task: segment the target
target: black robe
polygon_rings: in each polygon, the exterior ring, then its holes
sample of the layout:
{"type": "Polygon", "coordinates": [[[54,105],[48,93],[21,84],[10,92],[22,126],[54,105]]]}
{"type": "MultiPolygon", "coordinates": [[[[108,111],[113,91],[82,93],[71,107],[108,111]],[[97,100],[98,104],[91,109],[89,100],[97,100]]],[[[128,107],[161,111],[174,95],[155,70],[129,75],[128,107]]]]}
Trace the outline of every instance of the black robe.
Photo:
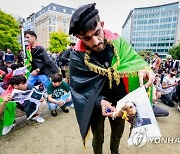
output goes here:
{"type": "MultiPolygon", "coordinates": [[[[123,81],[121,80],[120,84],[118,85],[117,85],[114,80],[112,84],[113,89],[109,89],[109,81],[107,77],[91,71],[85,64],[84,62],[84,58],[85,52],[80,52],[76,51],[71,53],[70,66],[70,85],[72,96],[72,101],[73,101],[76,113],[77,120],[79,125],[81,135],[83,140],[84,140],[87,134],[88,130],[90,126],[90,121],[93,110],[93,109],[98,107],[97,103],[99,103],[97,101],[99,97],[105,97],[108,101],[112,103],[113,106],[116,106],[117,101],[122,98],[127,94],[125,88],[123,81]]],[[[99,53],[94,53],[92,52],[90,56],[91,58],[91,62],[96,65],[105,68],[108,62],[110,65],[114,52],[113,54],[113,49],[107,48],[103,52],[99,53]]],[[[100,106],[99,112],[102,112],[100,106]]]]}
{"type": "Polygon", "coordinates": [[[50,77],[54,74],[59,72],[59,68],[57,67],[53,61],[49,56],[46,51],[42,46],[36,46],[36,47],[31,49],[32,61],[31,63],[32,67],[31,71],[36,70],[34,69],[40,68],[40,70],[39,74],[44,74],[50,77]]]}

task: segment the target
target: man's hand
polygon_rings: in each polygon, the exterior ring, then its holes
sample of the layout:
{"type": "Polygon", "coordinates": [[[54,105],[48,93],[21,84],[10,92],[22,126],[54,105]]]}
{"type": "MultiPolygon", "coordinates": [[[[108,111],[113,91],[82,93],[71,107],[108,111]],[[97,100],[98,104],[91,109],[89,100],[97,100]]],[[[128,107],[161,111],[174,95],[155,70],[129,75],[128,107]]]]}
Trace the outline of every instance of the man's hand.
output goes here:
{"type": "Polygon", "coordinates": [[[41,98],[40,101],[42,103],[46,100],[43,98],[41,98]]]}
{"type": "Polygon", "coordinates": [[[143,81],[144,79],[148,79],[148,81],[145,85],[145,88],[151,87],[149,86],[154,82],[155,78],[155,75],[153,71],[152,70],[148,70],[142,69],[144,70],[139,70],[138,74],[139,76],[140,87],[141,86],[143,86],[143,81]]]}
{"type": "Polygon", "coordinates": [[[72,99],[70,97],[66,99],[66,102],[70,102],[72,99]]]}
{"type": "Polygon", "coordinates": [[[5,104],[12,99],[12,95],[10,94],[9,94],[5,96],[3,102],[5,104]]]}
{"type": "Polygon", "coordinates": [[[172,86],[177,86],[179,84],[176,82],[172,84],[170,85],[172,86]]]}
{"type": "Polygon", "coordinates": [[[61,100],[57,101],[57,104],[61,105],[60,106],[64,105],[64,102],[61,100]]]}
{"type": "Polygon", "coordinates": [[[113,112],[115,111],[115,107],[111,106],[110,102],[109,102],[105,100],[101,100],[101,101],[100,105],[101,103],[102,114],[103,116],[112,117],[113,112]],[[110,111],[111,112],[107,112],[108,108],[110,111]]]}
{"type": "Polygon", "coordinates": [[[32,76],[35,76],[39,73],[35,70],[33,70],[31,73],[32,76]]]}

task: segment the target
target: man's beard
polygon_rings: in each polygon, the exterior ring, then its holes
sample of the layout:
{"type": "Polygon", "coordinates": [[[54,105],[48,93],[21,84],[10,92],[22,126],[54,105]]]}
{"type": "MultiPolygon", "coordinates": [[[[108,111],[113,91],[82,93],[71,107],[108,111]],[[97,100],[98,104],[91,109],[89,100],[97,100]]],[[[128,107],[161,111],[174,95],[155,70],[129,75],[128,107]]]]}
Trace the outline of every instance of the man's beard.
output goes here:
{"type": "Polygon", "coordinates": [[[91,47],[88,47],[89,49],[94,51],[96,52],[100,52],[103,51],[106,45],[106,42],[104,38],[104,41],[99,43],[98,45],[95,45],[91,47]],[[96,47],[100,46],[101,45],[103,46],[99,49],[96,47]],[[95,49],[96,50],[94,50],[94,49],[95,49]]]}

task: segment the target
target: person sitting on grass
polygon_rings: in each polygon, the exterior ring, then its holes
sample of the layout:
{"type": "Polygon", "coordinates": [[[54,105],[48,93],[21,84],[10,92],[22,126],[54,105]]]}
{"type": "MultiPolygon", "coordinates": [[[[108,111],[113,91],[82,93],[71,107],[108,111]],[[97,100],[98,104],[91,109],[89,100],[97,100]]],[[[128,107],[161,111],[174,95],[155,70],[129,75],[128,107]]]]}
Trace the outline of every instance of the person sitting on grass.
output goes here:
{"type": "Polygon", "coordinates": [[[174,106],[174,102],[172,102],[177,100],[174,98],[178,97],[176,93],[177,88],[178,84],[178,79],[176,77],[177,73],[177,69],[175,68],[171,68],[169,72],[170,73],[166,75],[163,80],[162,85],[162,89],[167,93],[163,95],[162,95],[160,99],[161,99],[162,102],[166,105],[170,107],[173,107],[174,106]]]}
{"type": "Polygon", "coordinates": [[[47,90],[48,96],[48,102],[49,110],[51,111],[51,115],[53,116],[57,116],[57,112],[56,110],[58,106],[64,111],[62,112],[68,113],[69,111],[67,107],[68,106],[70,106],[72,104],[71,99],[70,97],[65,100],[66,101],[61,100],[61,96],[63,96],[65,94],[64,91],[69,92],[70,90],[69,85],[64,81],[62,81],[63,77],[61,74],[54,74],[51,79],[50,85],[49,83],[47,90]]]}
{"type": "Polygon", "coordinates": [[[15,108],[16,108],[15,104],[14,104],[11,102],[9,102],[12,98],[12,95],[11,94],[7,94],[7,95],[2,98],[1,97],[0,104],[0,136],[3,135],[4,135],[8,134],[15,125],[14,122],[15,108]],[[8,116],[6,115],[4,118],[4,114],[9,114],[8,115],[8,116]],[[7,106],[8,102],[10,103],[9,106],[8,104],[7,106]]]}
{"type": "Polygon", "coordinates": [[[10,83],[13,88],[12,97],[12,99],[16,101],[17,103],[17,107],[24,112],[25,112],[28,120],[30,119],[35,121],[39,123],[43,123],[45,120],[41,117],[39,115],[42,111],[44,108],[46,104],[46,101],[42,98],[43,99],[39,100],[40,104],[38,107],[38,111],[36,112],[35,113],[36,104],[28,99],[26,98],[28,98],[31,91],[32,90],[27,90],[27,85],[25,76],[21,75],[16,75],[18,76],[14,76],[10,79],[10,83]]]}

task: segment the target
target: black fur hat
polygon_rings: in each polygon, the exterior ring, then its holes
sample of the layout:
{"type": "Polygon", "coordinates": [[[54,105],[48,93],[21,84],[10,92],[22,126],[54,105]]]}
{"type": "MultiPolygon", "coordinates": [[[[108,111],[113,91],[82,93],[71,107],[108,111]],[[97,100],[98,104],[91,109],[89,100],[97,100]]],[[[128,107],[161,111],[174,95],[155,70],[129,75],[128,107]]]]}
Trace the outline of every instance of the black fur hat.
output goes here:
{"type": "Polygon", "coordinates": [[[97,14],[98,14],[99,11],[96,9],[95,8],[96,3],[92,3],[90,4],[84,5],[78,8],[74,13],[71,18],[69,30],[69,34],[71,34],[75,35],[79,33],[81,27],[89,20],[97,14]]]}

